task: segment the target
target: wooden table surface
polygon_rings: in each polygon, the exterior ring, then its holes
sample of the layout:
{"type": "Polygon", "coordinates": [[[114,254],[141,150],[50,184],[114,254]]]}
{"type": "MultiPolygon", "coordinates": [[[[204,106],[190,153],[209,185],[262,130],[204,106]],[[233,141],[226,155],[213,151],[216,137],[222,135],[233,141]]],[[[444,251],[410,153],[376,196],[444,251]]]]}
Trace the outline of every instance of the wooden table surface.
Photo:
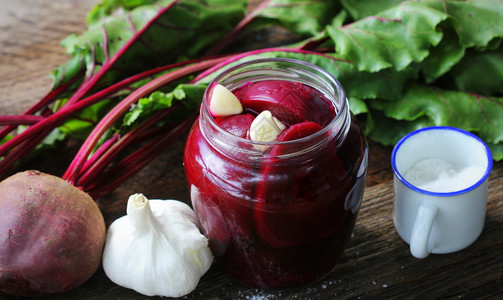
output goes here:
{"type": "MultiPolygon", "coordinates": [[[[378,145],[370,141],[370,153],[369,174],[363,202],[353,235],[338,266],[326,277],[318,281],[299,288],[275,290],[262,290],[239,283],[225,275],[215,264],[202,279],[196,290],[184,298],[191,299],[365,299],[400,299],[409,298],[420,299],[457,298],[480,299],[503,299],[503,163],[496,163],[490,177],[486,223],[482,234],[474,244],[463,250],[452,254],[432,255],[425,259],[417,259],[411,256],[408,247],[396,233],[392,219],[392,173],[389,159],[391,148],[378,145]]],[[[0,0],[0,114],[20,113],[46,93],[52,84],[48,76],[53,68],[67,61],[68,57],[59,43],[62,38],[73,32],[80,33],[85,29],[84,16],[98,0],[0,0]]],[[[98,201],[108,224],[125,213],[126,202],[129,195],[136,192],[143,192],[148,198],[177,199],[190,203],[182,166],[182,152],[184,139],[180,139],[173,146],[120,188],[98,201]]],[[[81,286],[67,293],[43,297],[47,299],[144,299],[148,298],[133,291],[114,285],[100,268],[95,275],[81,286]]],[[[1,299],[16,299],[0,294],[1,299]]],[[[41,165],[51,165],[50,161],[41,165]]]]}

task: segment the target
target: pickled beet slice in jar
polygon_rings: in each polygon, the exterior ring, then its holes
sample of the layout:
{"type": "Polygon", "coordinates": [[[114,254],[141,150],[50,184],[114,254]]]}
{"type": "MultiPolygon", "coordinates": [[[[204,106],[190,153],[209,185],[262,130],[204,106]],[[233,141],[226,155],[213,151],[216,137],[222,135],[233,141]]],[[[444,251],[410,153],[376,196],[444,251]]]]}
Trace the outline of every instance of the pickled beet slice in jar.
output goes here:
{"type": "MultiPolygon", "coordinates": [[[[278,136],[277,141],[280,142],[289,141],[298,139],[309,136],[321,130],[322,128],[318,123],[307,121],[295,124],[286,129],[278,136]]],[[[281,154],[281,146],[276,146],[272,151],[274,156],[281,154]]]]}
{"type": "Polygon", "coordinates": [[[252,122],[253,122],[254,118],[251,114],[238,114],[240,115],[235,115],[223,117],[219,117],[215,118],[216,123],[223,129],[228,132],[239,137],[243,138],[247,138],[248,133],[252,122]]]}
{"type": "MultiPolygon", "coordinates": [[[[270,149],[272,157],[262,169],[262,180],[257,184],[253,212],[255,230],[261,239],[274,247],[286,247],[309,243],[337,234],[338,229],[342,227],[348,213],[344,208],[345,196],[351,188],[351,184],[335,151],[335,147],[328,147],[324,152],[312,157],[299,156],[293,164],[290,157],[287,165],[278,156],[284,154],[285,145],[277,144],[270,149]],[[330,184],[338,186],[335,190],[330,184]]],[[[291,126],[278,137],[279,142],[289,141],[309,136],[323,129],[320,125],[313,122],[306,121],[291,126]]]]}
{"type": "Polygon", "coordinates": [[[257,114],[265,110],[271,111],[272,115],[288,126],[308,120],[317,123],[323,127],[327,125],[335,116],[334,110],[326,108],[331,106],[330,101],[319,92],[310,86],[297,82],[282,80],[269,80],[265,81],[260,81],[247,84],[233,91],[233,92],[241,102],[244,108],[249,110],[257,114]]]}
{"type": "MultiPolygon", "coordinates": [[[[184,164],[187,176],[191,178],[190,192],[193,207],[199,219],[202,232],[208,237],[212,251],[217,256],[223,255],[229,247],[238,247],[242,240],[247,240],[251,234],[252,227],[251,202],[249,198],[252,194],[254,180],[247,164],[228,164],[228,157],[212,149],[210,145],[204,142],[201,130],[196,129],[188,138],[185,149],[184,164]]],[[[227,119],[229,125],[236,120],[227,119]]],[[[221,122],[226,126],[223,117],[221,122]]],[[[244,116],[245,121],[250,117],[244,116]]]]}

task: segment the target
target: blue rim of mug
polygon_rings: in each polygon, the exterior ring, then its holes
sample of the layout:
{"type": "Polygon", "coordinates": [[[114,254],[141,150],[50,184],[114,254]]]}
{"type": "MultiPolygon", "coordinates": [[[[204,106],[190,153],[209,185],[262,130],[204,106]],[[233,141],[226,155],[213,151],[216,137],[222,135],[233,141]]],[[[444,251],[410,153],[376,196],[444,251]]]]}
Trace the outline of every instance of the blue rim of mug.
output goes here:
{"type": "Polygon", "coordinates": [[[492,169],[493,162],[492,155],[488,146],[477,136],[469,132],[459,128],[446,126],[434,126],[430,127],[427,127],[413,131],[403,137],[394,147],[392,151],[391,158],[391,162],[392,168],[394,173],[401,182],[411,189],[426,195],[447,197],[450,196],[459,195],[470,191],[474,189],[483,183],[488,177],[492,169]],[[403,143],[411,137],[424,131],[429,131],[432,130],[448,130],[456,131],[460,133],[464,134],[474,139],[484,146],[484,147],[488,162],[487,167],[483,176],[475,183],[468,187],[464,189],[451,192],[434,192],[422,189],[412,184],[405,179],[398,170],[396,163],[396,156],[397,152],[403,143]]]}

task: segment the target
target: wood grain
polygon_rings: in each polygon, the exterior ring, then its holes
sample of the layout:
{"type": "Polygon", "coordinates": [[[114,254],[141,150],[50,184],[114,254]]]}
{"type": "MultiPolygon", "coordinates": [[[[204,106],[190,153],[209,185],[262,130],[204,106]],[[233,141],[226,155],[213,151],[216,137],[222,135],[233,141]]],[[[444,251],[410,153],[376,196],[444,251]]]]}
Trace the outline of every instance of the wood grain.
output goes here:
{"type": "MultiPolygon", "coordinates": [[[[202,279],[196,290],[183,299],[452,299],[456,298],[475,299],[497,299],[503,297],[503,215],[503,163],[495,164],[490,180],[486,223],[483,233],[474,244],[459,252],[443,255],[432,255],[422,260],[413,258],[406,245],[395,232],[392,219],[393,196],[392,175],[389,159],[391,148],[370,142],[369,174],[363,202],[354,233],[338,266],[326,277],[316,282],[298,288],[274,290],[261,290],[241,284],[230,278],[214,265],[202,279]]],[[[84,17],[88,10],[98,1],[56,0],[0,0],[0,95],[0,114],[20,113],[50,90],[51,82],[48,76],[53,68],[67,61],[68,57],[60,45],[60,40],[69,34],[82,32],[85,28],[84,17]]],[[[127,196],[135,192],[143,192],[149,198],[177,199],[189,203],[182,163],[184,139],[182,138],[124,185],[98,201],[108,224],[125,213],[127,196]]],[[[93,277],[81,286],[67,293],[44,297],[44,299],[145,299],[149,298],[113,284],[100,269],[93,277]]],[[[41,165],[51,165],[53,158],[49,157],[41,165]]],[[[0,294],[1,300],[17,298],[0,294]]],[[[258,1],[251,1],[255,6],[258,1]]]]}

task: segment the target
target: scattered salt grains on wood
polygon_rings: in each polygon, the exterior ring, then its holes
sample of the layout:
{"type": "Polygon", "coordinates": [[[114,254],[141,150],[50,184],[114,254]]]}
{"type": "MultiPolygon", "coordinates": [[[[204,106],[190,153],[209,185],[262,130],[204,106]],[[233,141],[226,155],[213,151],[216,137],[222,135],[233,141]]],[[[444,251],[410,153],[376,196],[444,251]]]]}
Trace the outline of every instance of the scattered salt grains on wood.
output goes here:
{"type": "Polygon", "coordinates": [[[243,299],[250,300],[271,300],[278,299],[278,297],[276,295],[269,293],[256,289],[254,294],[250,295],[246,295],[242,297],[243,299]]]}
{"type": "Polygon", "coordinates": [[[414,163],[403,175],[406,180],[417,187],[432,192],[452,192],[465,189],[473,185],[484,175],[485,169],[479,166],[462,167],[454,164],[446,160],[435,158],[425,158],[414,163]]]}

